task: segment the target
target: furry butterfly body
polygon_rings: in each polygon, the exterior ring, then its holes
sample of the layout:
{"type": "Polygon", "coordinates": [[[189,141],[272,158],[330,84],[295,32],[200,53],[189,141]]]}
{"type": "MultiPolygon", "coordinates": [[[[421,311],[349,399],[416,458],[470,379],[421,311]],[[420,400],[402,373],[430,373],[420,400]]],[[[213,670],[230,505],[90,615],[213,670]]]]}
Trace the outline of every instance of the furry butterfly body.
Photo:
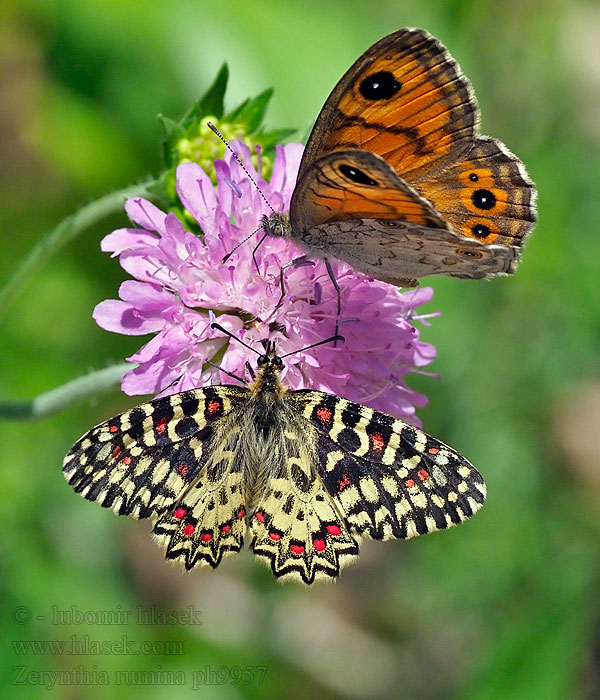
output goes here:
{"type": "Polygon", "coordinates": [[[471,85],[445,47],[427,32],[417,29],[403,29],[380,40],[364,53],[343,76],[327,100],[307,141],[288,215],[280,213],[262,219],[265,233],[291,238],[317,256],[339,258],[375,278],[398,285],[415,286],[419,277],[438,273],[461,278],[484,278],[514,272],[522,247],[535,222],[535,188],[520,160],[498,140],[478,135],[479,113],[471,85]]]}
{"type": "Polygon", "coordinates": [[[485,484],[476,469],[455,450],[403,421],[321,391],[285,389],[278,377],[283,364],[270,345],[259,359],[258,378],[247,386],[221,385],[184,392],[144,404],[104,422],[84,435],[65,457],[63,471],[68,482],[80,495],[120,514],[154,520],[153,531],[169,558],[191,569],[197,565],[217,566],[224,557],[239,551],[249,529],[253,553],[268,562],[274,575],[310,584],[317,580],[337,577],[342,566],[357,557],[360,535],[377,539],[408,538],[456,525],[477,512],[485,500],[485,484]]]}

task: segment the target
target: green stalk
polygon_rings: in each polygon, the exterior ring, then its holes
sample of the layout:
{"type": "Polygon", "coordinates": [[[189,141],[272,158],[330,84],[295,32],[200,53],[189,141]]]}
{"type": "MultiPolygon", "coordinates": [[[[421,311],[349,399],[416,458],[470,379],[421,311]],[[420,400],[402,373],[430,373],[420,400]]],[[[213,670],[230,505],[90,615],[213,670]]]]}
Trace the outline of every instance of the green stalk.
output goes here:
{"type": "Polygon", "coordinates": [[[129,186],[119,191],[107,195],[84,206],[76,212],[65,219],[41,239],[29,253],[20,266],[0,291],[0,316],[4,313],[30,279],[31,279],[47,260],[88,227],[108,215],[122,210],[124,203],[128,198],[137,196],[146,197],[150,195],[150,187],[155,184],[156,180],[149,180],[140,184],[129,186]]]}
{"type": "Polygon", "coordinates": [[[48,392],[41,394],[29,401],[0,401],[0,420],[24,421],[42,418],[53,414],[82,401],[108,392],[120,384],[123,374],[136,366],[131,363],[122,363],[110,367],[89,373],[48,392]]]}

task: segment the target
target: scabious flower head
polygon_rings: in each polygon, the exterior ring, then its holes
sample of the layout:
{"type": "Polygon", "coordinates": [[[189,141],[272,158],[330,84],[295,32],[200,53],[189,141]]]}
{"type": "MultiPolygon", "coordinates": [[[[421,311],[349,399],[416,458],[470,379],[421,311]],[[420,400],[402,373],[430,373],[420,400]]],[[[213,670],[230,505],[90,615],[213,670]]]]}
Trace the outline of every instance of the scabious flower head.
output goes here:
{"type": "MultiPolygon", "coordinates": [[[[127,394],[156,394],[165,395],[210,384],[235,382],[207,360],[240,377],[247,376],[245,362],[254,360],[247,348],[210,327],[216,316],[221,325],[260,351],[263,338],[274,339],[280,356],[295,351],[333,335],[337,316],[337,297],[323,261],[316,260],[290,266],[284,272],[283,294],[280,280],[282,266],[304,254],[302,250],[284,238],[267,237],[255,253],[259,271],[253,261],[254,238],[238,248],[224,265],[220,260],[257,227],[263,214],[270,214],[269,207],[230,153],[214,162],[217,186],[196,162],[180,163],[176,173],[177,193],[182,206],[198,223],[204,235],[190,233],[173,212],[167,214],[145,199],[129,199],[125,208],[136,227],[115,230],[102,240],[102,249],[119,257],[122,267],[135,279],[122,282],[118,300],[105,300],[96,307],[93,318],[106,330],[132,335],[156,334],[129,359],[138,366],[124,375],[122,387],[127,394]]],[[[433,361],[435,348],[421,341],[413,322],[417,307],[431,299],[432,288],[421,288],[400,293],[396,288],[352,270],[346,263],[332,261],[332,268],[341,290],[342,310],[338,327],[346,342],[301,351],[286,358],[281,380],[291,389],[310,388],[324,390],[399,416],[418,425],[414,406],[424,406],[427,398],[406,386],[404,375],[433,361]]],[[[240,141],[231,144],[258,184],[275,211],[288,211],[303,148],[299,143],[277,147],[269,182],[252,165],[249,148],[240,141]]]]}

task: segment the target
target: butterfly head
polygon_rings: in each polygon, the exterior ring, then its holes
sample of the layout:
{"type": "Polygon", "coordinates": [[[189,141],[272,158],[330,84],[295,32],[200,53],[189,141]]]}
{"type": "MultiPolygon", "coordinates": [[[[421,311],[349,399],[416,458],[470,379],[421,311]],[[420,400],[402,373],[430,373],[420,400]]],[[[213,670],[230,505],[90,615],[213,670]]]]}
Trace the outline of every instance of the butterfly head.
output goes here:
{"type": "Polygon", "coordinates": [[[272,392],[279,395],[285,392],[285,388],[280,382],[280,373],[284,366],[283,360],[276,354],[274,341],[267,340],[262,341],[264,353],[259,355],[257,361],[258,375],[251,388],[256,392],[272,392]]]}
{"type": "Polygon", "coordinates": [[[264,215],[262,219],[262,224],[263,230],[266,234],[277,237],[290,237],[292,233],[289,214],[282,212],[275,212],[270,216],[264,215]]]}

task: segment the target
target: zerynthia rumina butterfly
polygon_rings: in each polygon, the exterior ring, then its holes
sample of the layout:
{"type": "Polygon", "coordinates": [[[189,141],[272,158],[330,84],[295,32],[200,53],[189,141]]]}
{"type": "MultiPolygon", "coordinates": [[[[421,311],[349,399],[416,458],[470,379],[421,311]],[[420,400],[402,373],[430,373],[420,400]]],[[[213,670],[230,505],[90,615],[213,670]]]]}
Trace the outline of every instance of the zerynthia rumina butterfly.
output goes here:
{"type": "Polygon", "coordinates": [[[299,580],[309,585],[318,579],[338,577],[341,567],[358,556],[360,536],[376,539],[409,538],[457,525],[474,514],[483,504],[487,490],[480,474],[464,457],[445,444],[399,419],[318,390],[289,390],[278,380],[283,363],[270,341],[264,341],[264,354],[259,354],[257,378],[245,385],[217,385],[175,394],[140,405],[93,428],[75,444],[64,460],[64,476],[77,493],[119,514],[154,520],[153,531],[169,558],[191,569],[198,564],[216,567],[223,557],[239,551],[248,530],[254,555],[267,560],[275,576],[299,580]]]}

